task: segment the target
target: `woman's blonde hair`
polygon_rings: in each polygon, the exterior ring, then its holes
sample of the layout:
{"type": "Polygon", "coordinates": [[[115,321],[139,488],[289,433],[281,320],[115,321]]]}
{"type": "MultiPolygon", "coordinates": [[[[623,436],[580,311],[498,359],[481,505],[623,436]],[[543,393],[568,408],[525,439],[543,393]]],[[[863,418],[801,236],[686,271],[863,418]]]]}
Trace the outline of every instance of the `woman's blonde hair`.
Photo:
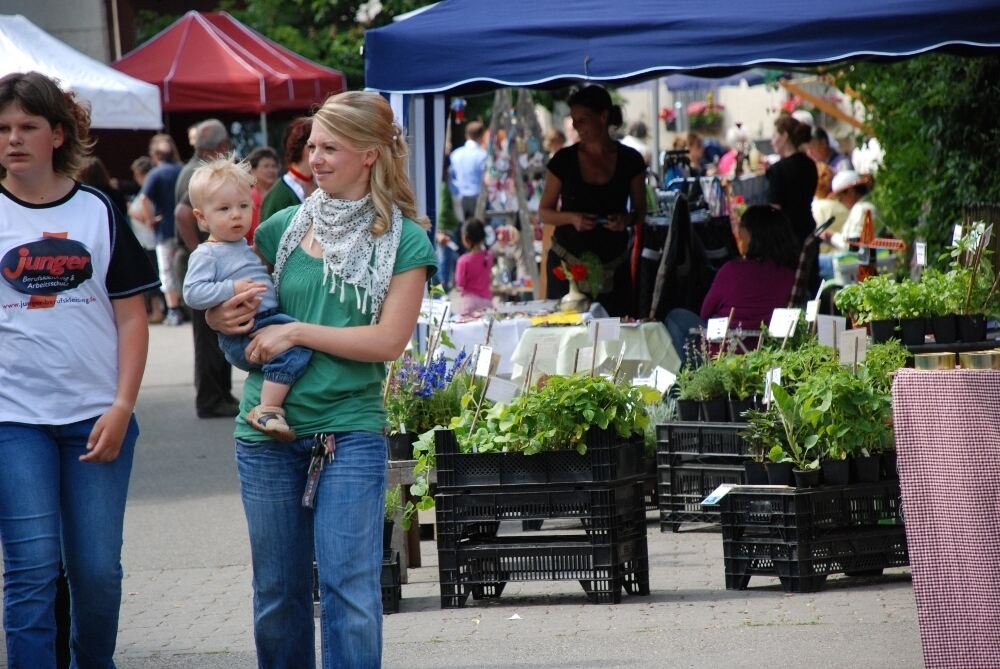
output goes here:
{"type": "Polygon", "coordinates": [[[312,118],[327,131],[343,137],[358,151],[376,150],[376,158],[370,173],[370,194],[377,213],[371,231],[376,237],[383,234],[391,227],[393,203],[397,205],[403,215],[426,226],[426,221],[417,220],[415,199],[407,172],[408,147],[403,129],[394,119],[391,107],[381,95],[371,92],[349,91],[330,96],[312,118]]]}

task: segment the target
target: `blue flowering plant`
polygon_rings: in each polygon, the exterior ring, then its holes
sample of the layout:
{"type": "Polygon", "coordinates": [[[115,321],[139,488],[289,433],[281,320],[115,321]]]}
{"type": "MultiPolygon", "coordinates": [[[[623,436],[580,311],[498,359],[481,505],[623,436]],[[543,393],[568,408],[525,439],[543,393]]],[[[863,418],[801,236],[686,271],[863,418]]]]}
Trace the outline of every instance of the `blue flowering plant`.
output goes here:
{"type": "Polygon", "coordinates": [[[428,361],[408,353],[391,366],[384,395],[390,434],[403,433],[421,434],[437,425],[448,425],[452,417],[461,414],[461,400],[472,382],[467,355],[464,349],[451,361],[439,355],[428,361]]]}

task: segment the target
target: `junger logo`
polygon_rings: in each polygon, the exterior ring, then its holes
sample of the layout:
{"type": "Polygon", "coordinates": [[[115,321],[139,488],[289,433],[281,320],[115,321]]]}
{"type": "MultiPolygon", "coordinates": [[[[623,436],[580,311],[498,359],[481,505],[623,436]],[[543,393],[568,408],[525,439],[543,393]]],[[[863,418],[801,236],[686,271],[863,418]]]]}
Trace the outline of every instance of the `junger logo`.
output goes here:
{"type": "Polygon", "coordinates": [[[92,277],[93,271],[90,254],[84,245],[76,241],[56,238],[46,238],[12,248],[0,260],[0,273],[6,282],[19,292],[28,295],[52,295],[75,288],[92,277]]]}

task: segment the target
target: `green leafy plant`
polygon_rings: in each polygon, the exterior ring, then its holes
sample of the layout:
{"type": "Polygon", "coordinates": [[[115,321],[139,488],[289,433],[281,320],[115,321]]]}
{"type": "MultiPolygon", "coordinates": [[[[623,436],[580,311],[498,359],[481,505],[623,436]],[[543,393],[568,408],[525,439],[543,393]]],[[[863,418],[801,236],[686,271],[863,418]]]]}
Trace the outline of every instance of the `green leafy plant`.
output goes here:
{"type": "Polygon", "coordinates": [[[905,280],[898,283],[893,298],[893,311],[895,316],[901,319],[925,318],[931,316],[931,309],[924,284],[905,280]]]}
{"type": "Polygon", "coordinates": [[[895,308],[898,285],[890,274],[881,274],[869,278],[860,283],[861,289],[861,313],[865,315],[865,322],[892,319],[896,318],[895,308]]]}
{"type": "Polygon", "coordinates": [[[716,364],[723,372],[723,382],[724,388],[729,397],[736,400],[747,400],[763,392],[763,373],[759,373],[755,367],[748,363],[747,356],[729,354],[719,358],[716,364]]]}
{"type": "Polygon", "coordinates": [[[393,520],[396,514],[402,510],[401,501],[401,491],[399,486],[394,486],[386,489],[384,508],[384,518],[387,522],[393,520]]]}
{"type": "Polygon", "coordinates": [[[905,366],[911,354],[898,339],[893,338],[883,343],[873,344],[868,347],[863,365],[868,374],[867,379],[873,388],[886,395],[890,394],[892,381],[892,373],[905,366]]]}
{"type": "MultiPolygon", "coordinates": [[[[744,417],[747,423],[747,427],[740,435],[746,440],[750,448],[752,459],[756,462],[762,462],[775,446],[780,448],[785,438],[781,421],[774,406],[766,409],[756,409],[745,412],[744,417]]],[[[780,462],[781,458],[773,461],[780,462]]]]}
{"type": "Polygon", "coordinates": [[[393,366],[391,375],[387,379],[385,408],[391,433],[406,432],[419,434],[437,425],[447,424],[461,409],[461,398],[475,382],[467,368],[468,358],[463,350],[451,363],[442,357],[426,364],[417,357],[407,354],[393,366]]]}
{"type": "Polygon", "coordinates": [[[868,315],[864,308],[862,298],[862,287],[861,283],[855,283],[842,288],[835,294],[834,301],[837,308],[840,312],[846,315],[858,325],[865,324],[868,320],[868,315]]]}
{"type": "Polygon", "coordinates": [[[779,385],[772,385],[771,390],[781,427],[784,433],[784,444],[786,448],[780,446],[772,447],[770,457],[773,462],[791,461],[796,469],[803,470],[817,469],[819,465],[819,455],[817,445],[820,437],[816,434],[810,433],[798,399],[791,396],[779,385]],[[775,448],[781,448],[783,454],[780,459],[775,460],[775,448]]]}
{"type": "Polygon", "coordinates": [[[647,404],[646,411],[649,420],[644,431],[644,442],[647,455],[655,455],[656,451],[656,426],[676,420],[676,402],[673,398],[665,397],[663,399],[647,404]]]}
{"type": "Polygon", "coordinates": [[[694,381],[695,379],[696,368],[690,364],[685,364],[679,371],[674,386],[677,390],[677,397],[681,400],[694,400],[697,387],[694,381]]]}
{"type": "Polygon", "coordinates": [[[715,361],[709,361],[694,370],[692,377],[688,383],[688,392],[689,398],[699,401],[705,401],[725,397],[727,373],[720,364],[715,361]]]}

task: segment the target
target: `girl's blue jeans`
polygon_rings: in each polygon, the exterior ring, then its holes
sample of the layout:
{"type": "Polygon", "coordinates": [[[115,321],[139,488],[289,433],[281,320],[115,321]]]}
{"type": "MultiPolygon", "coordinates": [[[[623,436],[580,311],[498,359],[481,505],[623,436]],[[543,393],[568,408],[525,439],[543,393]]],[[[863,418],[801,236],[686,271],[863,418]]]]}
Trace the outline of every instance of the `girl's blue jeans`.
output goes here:
{"type": "Polygon", "coordinates": [[[70,644],[73,669],[113,669],[123,574],[120,561],[125,506],[138,426],[132,417],[118,458],[110,463],[83,463],[78,458],[86,452],[86,442],[97,418],[64,425],[34,425],[0,422],[0,543],[3,547],[4,571],[4,623],[8,660],[11,669],[56,667],[54,606],[60,558],[67,574],[71,600],[70,644]]]}
{"type": "Polygon", "coordinates": [[[366,432],[335,433],[335,459],[323,467],[313,510],[301,506],[314,437],[310,436],[289,443],[236,441],[236,456],[243,503],[249,530],[253,566],[254,628],[259,667],[263,669],[313,669],[316,665],[311,579],[313,554],[318,564],[321,616],[322,668],[374,669],[381,665],[382,633],[381,588],[382,527],[387,453],[384,435],[366,432]]]}

